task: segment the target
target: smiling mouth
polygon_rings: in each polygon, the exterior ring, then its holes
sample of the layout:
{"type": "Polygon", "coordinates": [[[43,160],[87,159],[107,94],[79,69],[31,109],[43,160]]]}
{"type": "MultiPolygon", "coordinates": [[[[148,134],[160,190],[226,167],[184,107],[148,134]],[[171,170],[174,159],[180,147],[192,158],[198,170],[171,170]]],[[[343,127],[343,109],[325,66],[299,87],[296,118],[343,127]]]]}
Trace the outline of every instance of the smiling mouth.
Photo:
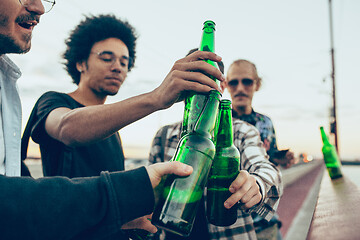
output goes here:
{"type": "Polygon", "coordinates": [[[31,30],[37,25],[37,22],[35,21],[23,21],[25,22],[20,22],[17,24],[21,27],[26,29],[31,30]]]}

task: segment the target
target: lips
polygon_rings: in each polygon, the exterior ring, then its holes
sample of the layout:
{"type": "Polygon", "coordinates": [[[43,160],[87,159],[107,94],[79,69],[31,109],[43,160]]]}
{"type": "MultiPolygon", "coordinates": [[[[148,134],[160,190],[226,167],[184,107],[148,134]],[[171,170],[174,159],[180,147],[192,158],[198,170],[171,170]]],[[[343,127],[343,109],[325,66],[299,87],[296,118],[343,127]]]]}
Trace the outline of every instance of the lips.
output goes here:
{"type": "Polygon", "coordinates": [[[25,29],[32,30],[39,22],[39,18],[38,16],[30,15],[21,15],[16,19],[16,23],[21,27],[25,29]]]}
{"type": "Polygon", "coordinates": [[[106,79],[115,81],[121,83],[123,82],[122,78],[115,76],[108,76],[110,77],[106,77],[106,79]]]}
{"type": "Polygon", "coordinates": [[[37,25],[37,22],[31,21],[27,21],[25,22],[21,22],[17,24],[19,25],[23,28],[31,30],[37,25]]]}

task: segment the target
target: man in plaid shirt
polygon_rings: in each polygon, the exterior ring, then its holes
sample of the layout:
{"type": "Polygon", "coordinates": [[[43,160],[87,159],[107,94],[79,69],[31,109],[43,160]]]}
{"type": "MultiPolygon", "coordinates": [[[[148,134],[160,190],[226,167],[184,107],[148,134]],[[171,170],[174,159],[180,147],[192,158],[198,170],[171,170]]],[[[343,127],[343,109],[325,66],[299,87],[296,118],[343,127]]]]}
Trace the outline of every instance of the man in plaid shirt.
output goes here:
{"type": "MultiPolygon", "coordinates": [[[[172,235],[169,237],[167,232],[166,239],[199,239],[203,240],[208,239],[257,239],[251,215],[252,212],[256,212],[266,220],[270,220],[274,214],[279,202],[282,191],[281,173],[269,160],[265,149],[262,144],[258,130],[253,126],[241,120],[233,120],[234,143],[241,153],[240,170],[244,170],[254,177],[259,188],[262,197],[259,203],[247,209],[243,204],[239,203],[238,215],[238,219],[233,225],[226,227],[218,227],[206,222],[205,214],[201,213],[202,209],[200,207],[194,226],[193,231],[189,238],[182,238],[172,235]],[[207,229],[199,231],[196,227],[205,225],[207,223],[207,229]]],[[[151,147],[149,159],[150,163],[169,161],[173,156],[180,138],[181,128],[181,122],[162,127],[156,134],[151,147]]]]}

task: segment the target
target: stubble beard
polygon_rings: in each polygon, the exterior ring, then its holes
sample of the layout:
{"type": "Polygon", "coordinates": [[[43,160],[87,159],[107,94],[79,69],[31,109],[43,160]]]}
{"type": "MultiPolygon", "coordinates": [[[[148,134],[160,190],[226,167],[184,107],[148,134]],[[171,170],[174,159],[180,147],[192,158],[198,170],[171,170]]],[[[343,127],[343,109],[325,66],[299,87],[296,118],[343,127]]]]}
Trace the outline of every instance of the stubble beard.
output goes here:
{"type": "Polygon", "coordinates": [[[16,43],[14,39],[7,35],[0,35],[0,54],[12,53],[17,54],[22,54],[26,53],[30,50],[31,46],[30,42],[31,40],[31,34],[27,34],[22,36],[22,40],[26,42],[25,46],[23,47],[16,43]]]}
{"type": "MultiPolygon", "coordinates": [[[[0,34],[0,55],[10,53],[18,54],[22,54],[26,53],[30,50],[31,46],[31,42],[32,34],[31,33],[27,34],[23,34],[21,37],[21,41],[25,42],[23,47],[18,43],[16,43],[15,39],[12,37],[8,35],[2,34],[0,34]]],[[[8,18],[3,16],[0,16],[0,25],[4,26],[8,25],[8,18]]]]}

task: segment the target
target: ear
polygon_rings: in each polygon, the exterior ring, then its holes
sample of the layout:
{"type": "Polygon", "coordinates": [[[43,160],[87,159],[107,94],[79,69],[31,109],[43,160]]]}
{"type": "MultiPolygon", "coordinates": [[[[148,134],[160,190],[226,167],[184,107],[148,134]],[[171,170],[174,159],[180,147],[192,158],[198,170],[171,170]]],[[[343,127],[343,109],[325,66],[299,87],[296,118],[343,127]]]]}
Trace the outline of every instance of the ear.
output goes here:
{"type": "Polygon", "coordinates": [[[77,62],[76,65],[77,70],[81,73],[84,72],[85,68],[86,70],[86,66],[85,62],[77,62]]]}
{"type": "Polygon", "coordinates": [[[262,83],[261,79],[258,79],[256,82],[256,87],[255,91],[258,91],[261,87],[262,83]]]}

